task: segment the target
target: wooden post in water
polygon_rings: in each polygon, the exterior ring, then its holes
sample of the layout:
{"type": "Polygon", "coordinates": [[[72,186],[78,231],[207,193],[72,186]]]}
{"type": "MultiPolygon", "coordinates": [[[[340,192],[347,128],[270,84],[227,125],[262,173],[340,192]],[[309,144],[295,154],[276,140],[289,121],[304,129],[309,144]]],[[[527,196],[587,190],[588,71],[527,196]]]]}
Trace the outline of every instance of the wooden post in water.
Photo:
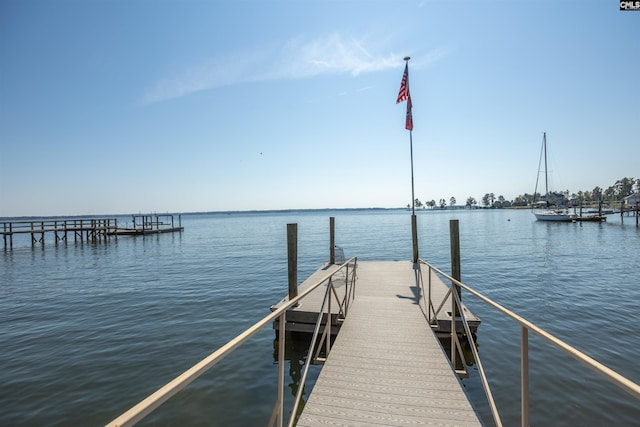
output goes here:
{"type": "Polygon", "coordinates": [[[4,233],[3,232],[4,248],[6,251],[7,247],[7,231],[9,231],[9,240],[12,250],[12,223],[8,223],[9,229],[7,230],[7,222],[3,223],[3,227],[4,233]]]}
{"type": "Polygon", "coordinates": [[[288,260],[288,291],[289,301],[298,296],[297,277],[297,226],[296,222],[291,224],[287,224],[287,238],[288,260]]]}
{"type": "Polygon", "coordinates": [[[335,264],[335,219],[334,217],[330,217],[330,256],[329,263],[331,264],[335,264]]]}
{"type": "Polygon", "coordinates": [[[417,263],[419,258],[418,246],[417,225],[417,221],[415,213],[414,212],[411,216],[412,235],[413,249],[413,263],[417,263]]]}
{"type": "Polygon", "coordinates": [[[581,218],[583,214],[583,205],[582,200],[580,200],[579,205],[579,217],[581,218]]]}
{"type": "Polygon", "coordinates": [[[599,200],[598,207],[598,214],[601,219],[602,217],[602,202],[603,201],[599,200]]]}
{"type": "MultiPolygon", "coordinates": [[[[461,281],[460,254],[459,227],[459,220],[450,220],[450,235],[451,267],[452,271],[451,275],[455,280],[461,281]]],[[[457,293],[461,301],[461,290],[459,286],[452,284],[454,289],[457,293]]],[[[455,311],[455,316],[460,316],[457,305],[456,304],[455,311]]]]}

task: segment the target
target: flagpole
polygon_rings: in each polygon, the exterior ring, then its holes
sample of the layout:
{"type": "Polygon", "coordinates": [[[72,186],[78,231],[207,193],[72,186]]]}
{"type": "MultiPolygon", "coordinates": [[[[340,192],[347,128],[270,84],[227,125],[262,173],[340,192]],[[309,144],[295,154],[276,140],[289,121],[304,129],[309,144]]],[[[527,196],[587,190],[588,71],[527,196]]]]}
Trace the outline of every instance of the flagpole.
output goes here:
{"type": "MultiPolygon", "coordinates": [[[[411,183],[412,205],[412,214],[411,218],[412,234],[413,258],[413,264],[417,263],[419,258],[418,247],[417,224],[417,219],[415,213],[415,202],[414,179],[413,152],[412,133],[413,125],[411,121],[410,134],[410,150],[411,172],[411,183]]],[[[403,58],[406,62],[407,71],[408,69],[408,62],[410,59],[409,55],[403,58]]],[[[409,95],[408,103],[411,103],[410,97],[409,95]]],[[[407,108],[410,108],[409,104],[407,108]]]]}
{"type": "Polygon", "coordinates": [[[418,247],[417,224],[417,219],[415,213],[415,202],[414,187],[413,164],[413,160],[412,137],[412,130],[410,130],[410,140],[411,162],[411,175],[412,197],[412,216],[411,220],[412,228],[413,255],[413,262],[414,264],[418,262],[419,255],[418,254],[418,247]]]}
{"type": "Polygon", "coordinates": [[[414,174],[413,159],[412,138],[412,128],[410,131],[410,148],[411,170],[411,183],[412,205],[412,215],[415,215],[415,204],[414,183],[414,174]]]}
{"type": "MultiPolygon", "coordinates": [[[[414,180],[414,175],[413,158],[412,135],[412,131],[413,125],[410,129],[410,149],[411,171],[411,190],[412,200],[411,198],[412,204],[412,215],[415,215],[415,203],[414,180]]],[[[408,62],[410,59],[409,55],[403,58],[406,62],[406,67],[408,67],[408,62]]],[[[407,102],[411,102],[409,99],[407,102]]]]}

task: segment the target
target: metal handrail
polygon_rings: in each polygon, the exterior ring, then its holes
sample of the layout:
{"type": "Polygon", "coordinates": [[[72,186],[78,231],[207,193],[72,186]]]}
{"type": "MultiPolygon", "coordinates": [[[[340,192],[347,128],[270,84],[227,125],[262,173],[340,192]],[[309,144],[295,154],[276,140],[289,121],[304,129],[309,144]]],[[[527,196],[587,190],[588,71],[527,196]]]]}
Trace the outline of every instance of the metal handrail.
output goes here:
{"type": "MultiPolygon", "coordinates": [[[[528,332],[532,331],[551,344],[569,355],[587,367],[593,370],[637,399],[640,399],[640,386],[622,375],[618,373],[532,323],[452,277],[420,258],[419,263],[427,266],[429,270],[429,294],[430,292],[431,270],[451,282],[451,288],[455,285],[464,289],[469,293],[515,321],[521,325],[521,426],[529,426],[528,401],[528,386],[529,382],[528,371],[528,332]]],[[[463,310],[457,293],[450,290],[445,297],[445,300],[450,293],[455,299],[454,304],[458,305],[460,316],[463,322],[477,366],[479,371],[493,412],[494,408],[493,400],[479,356],[463,310]]],[[[452,339],[455,334],[455,319],[452,319],[452,339]]],[[[429,300],[429,320],[433,303],[429,300]]],[[[497,413],[497,408],[493,418],[495,419],[497,413]]],[[[496,423],[500,422],[498,416],[496,423]]]]}
{"type": "MultiPolygon", "coordinates": [[[[502,422],[490,388],[488,380],[477,351],[470,328],[467,321],[458,292],[453,291],[453,283],[443,298],[437,310],[434,308],[431,293],[431,271],[442,272],[420,258],[418,265],[419,267],[422,263],[428,267],[428,292],[427,320],[431,326],[434,320],[437,325],[437,315],[445,304],[448,297],[452,294],[451,321],[451,362],[452,368],[457,374],[456,365],[456,350],[462,361],[463,367],[465,366],[466,362],[458,336],[456,332],[456,318],[455,314],[459,313],[461,319],[467,336],[470,341],[470,345],[481,379],[482,384],[491,410],[494,421],[497,427],[502,427],[502,422]]],[[[421,268],[417,268],[420,280],[419,284],[422,288],[422,294],[425,295],[421,268]]],[[[464,372],[466,373],[466,367],[464,372]]]]}
{"type": "MultiPolygon", "coordinates": [[[[307,354],[307,358],[305,366],[295,398],[294,404],[289,421],[288,427],[293,427],[296,421],[296,416],[302,397],[310,365],[317,360],[321,345],[315,350],[318,335],[320,330],[322,317],[326,306],[327,308],[327,318],[325,322],[325,327],[320,342],[325,342],[325,357],[328,356],[331,346],[330,338],[331,330],[331,295],[334,296],[339,305],[338,314],[345,317],[348,311],[348,308],[355,294],[357,257],[353,257],[353,267],[351,271],[351,280],[349,277],[349,261],[342,265],[346,267],[345,280],[345,294],[342,304],[334,286],[332,276],[329,280],[327,287],[314,329],[307,354]]],[[[282,403],[278,401],[270,422],[268,425],[272,427],[276,409],[282,410],[282,403]]],[[[280,337],[284,335],[284,326],[279,331],[280,337]]],[[[285,338],[280,338],[280,345],[282,346],[285,338]]],[[[279,417],[279,426],[282,426],[282,417],[279,417]]]]}
{"type": "MultiPolygon", "coordinates": [[[[245,331],[150,395],[106,425],[110,427],[133,426],[160,406],[170,398],[188,385],[237,348],[264,327],[272,323],[275,319],[279,319],[279,372],[278,399],[272,418],[277,417],[278,425],[282,426],[284,375],[284,348],[286,311],[297,304],[304,298],[320,286],[331,279],[334,275],[344,269],[348,270],[350,263],[357,263],[357,257],[352,257],[332,272],[328,274],[302,292],[297,296],[269,314],[245,331]]],[[[331,313],[329,311],[327,322],[330,328],[331,313]]],[[[355,271],[352,272],[353,280],[352,287],[355,283],[355,271]]],[[[349,285],[345,278],[345,286],[349,285]]],[[[323,314],[320,310],[319,317],[323,314]]],[[[296,417],[294,412],[291,417],[296,417]]],[[[329,290],[333,286],[327,286],[329,290]]],[[[301,384],[301,390],[305,384],[301,384]]]]}

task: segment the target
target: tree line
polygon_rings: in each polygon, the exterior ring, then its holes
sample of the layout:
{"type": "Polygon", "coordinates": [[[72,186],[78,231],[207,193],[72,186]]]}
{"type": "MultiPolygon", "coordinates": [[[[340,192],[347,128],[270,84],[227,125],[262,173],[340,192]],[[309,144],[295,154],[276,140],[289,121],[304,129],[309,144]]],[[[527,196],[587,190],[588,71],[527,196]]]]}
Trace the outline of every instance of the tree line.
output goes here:
{"type": "MultiPolygon", "coordinates": [[[[640,179],[630,178],[625,177],[616,181],[614,184],[605,189],[598,186],[591,190],[583,190],[573,193],[568,190],[557,192],[553,192],[549,194],[550,203],[558,205],[577,206],[581,203],[591,203],[602,202],[607,203],[620,201],[626,197],[640,192],[640,179]]],[[[546,200],[546,196],[539,193],[531,194],[526,193],[518,196],[512,200],[507,200],[501,195],[496,197],[494,193],[486,193],[481,199],[481,207],[488,208],[526,207],[531,206],[537,201],[546,200]]],[[[416,208],[445,209],[448,207],[455,207],[478,208],[478,202],[475,198],[471,196],[467,198],[464,206],[458,205],[455,196],[448,199],[442,198],[437,202],[434,200],[423,202],[416,198],[413,203],[416,208]]],[[[407,208],[412,207],[408,203],[407,208]]]]}

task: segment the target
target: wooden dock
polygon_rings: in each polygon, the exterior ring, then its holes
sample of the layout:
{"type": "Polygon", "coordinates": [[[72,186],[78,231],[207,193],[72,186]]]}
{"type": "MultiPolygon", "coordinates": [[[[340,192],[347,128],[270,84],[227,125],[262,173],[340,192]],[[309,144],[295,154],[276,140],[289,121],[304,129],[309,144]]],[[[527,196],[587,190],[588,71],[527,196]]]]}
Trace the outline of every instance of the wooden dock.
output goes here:
{"type": "Polygon", "coordinates": [[[132,215],[132,226],[122,227],[117,218],[99,218],[95,217],[85,218],[76,217],[72,218],[53,218],[16,221],[0,221],[0,232],[2,236],[5,249],[13,249],[13,236],[30,235],[32,247],[38,243],[45,245],[45,236],[49,235],[55,243],[72,241],[89,242],[107,241],[110,236],[133,235],[142,235],[183,231],[181,224],[181,216],[178,214],[178,226],[174,225],[174,217],[170,214],[154,214],[150,215],[132,215]]]}
{"type": "MultiPolygon", "coordinates": [[[[316,290],[306,297],[300,305],[288,311],[287,316],[286,330],[295,332],[312,333],[321,307],[326,286],[316,290]]],[[[436,316],[437,322],[432,326],[437,335],[448,337],[451,331],[451,296],[445,297],[449,289],[436,274],[431,273],[432,300],[439,304],[444,300],[444,307],[436,316]]],[[[325,276],[337,270],[339,265],[325,264],[299,285],[299,293],[303,292],[325,276]]],[[[398,266],[403,264],[401,275],[410,274],[413,282],[409,290],[415,294],[410,297],[414,299],[419,297],[411,262],[399,262],[388,265],[398,266]]],[[[463,304],[463,309],[471,330],[475,333],[480,323],[480,319],[472,313],[463,304]]],[[[331,335],[337,335],[343,323],[336,312],[331,315],[331,335]]],[[[358,276],[360,276],[363,265],[367,266],[379,264],[387,264],[387,262],[374,262],[358,261],[358,276]]],[[[339,291],[345,287],[344,274],[332,283],[339,291]]],[[[370,286],[359,277],[356,292],[357,296],[361,287],[370,286]]],[[[456,319],[456,330],[463,332],[464,328],[461,319],[456,319]]],[[[272,311],[288,301],[288,296],[271,307],[272,311]]],[[[428,279],[426,270],[423,274],[425,283],[428,279]]],[[[320,325],[325,326],[326,315],[320,325]]],[[[273,327],[277,330],[278,324],[274,321],[273,327]]],[[[426,309],[421,305],[422,309],[426,314],[426,309]]]]}
{"type": "Polygon", "coordinates": [[[606,216],[604,215],[596,215],[598,214],[594,215],[579,216],[574,220],[577,222],[605,222],[606,220],[606,216]]]}
{"type": "Polygon", "coordinates": [[[175,224],[173,214],[150,214],[148,215],[132,215],[132,226],[125,228],[118,228],[112,231],[111,235],[126,235],[131,236],[155,234],[165,233],[180,232],[184,230],[181,224],[181,215],[178,215],[178,225],[175,224]]]}
{"type": "Polygon", "coordinates": [[[297,424],[303,426],[349,425],[354,426],[375,425],[396,426],[419,425],[442,425],[475,426],[483,424],[472,406],[435,333],[429,326],[416,283],[416,278],[412,263],[407,261],[358,261],[356,296],[297,424]]]}
{"type": "Polygon", "coordinates": [[[13,237],[19,235],[30,235],[32,246],[38,243],[45,244],[45,236],[49,235],[56,244],[60,242],[69,242],[69,235],[75,241],[86,242],[94,242],[102,240],[106,240],[108,236],[118,228],[118,223],[116,218],[58,218],[54,219],[29,220],[25,221],[10,221],[0,222],[0,233],[3,236],[4,248],[13,248],[13,237]]]}

